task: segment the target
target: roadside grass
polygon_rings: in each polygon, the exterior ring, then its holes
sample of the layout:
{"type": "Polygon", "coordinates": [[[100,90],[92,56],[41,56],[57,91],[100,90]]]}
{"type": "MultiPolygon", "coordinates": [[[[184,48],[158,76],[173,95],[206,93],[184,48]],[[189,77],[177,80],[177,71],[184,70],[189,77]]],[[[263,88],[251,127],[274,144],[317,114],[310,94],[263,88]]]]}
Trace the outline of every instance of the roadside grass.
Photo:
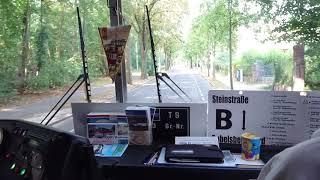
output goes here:
{"type": "Polygon", "coordinates": [[[222,82],[216,79],[214,79],[211,77],[209,77],[205,75],[202,73],[200,73],[202,77],[206,79],[213,87],[213,89],[218,90],[227,90],[230,88],[227,86],[222,82]]]}

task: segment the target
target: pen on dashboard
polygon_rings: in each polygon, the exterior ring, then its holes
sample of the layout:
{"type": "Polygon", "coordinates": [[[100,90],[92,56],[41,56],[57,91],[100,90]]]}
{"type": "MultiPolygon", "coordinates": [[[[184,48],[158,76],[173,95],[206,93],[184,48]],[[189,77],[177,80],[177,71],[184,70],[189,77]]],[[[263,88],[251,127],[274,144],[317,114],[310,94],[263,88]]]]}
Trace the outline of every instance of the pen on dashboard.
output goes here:
{"type": "Polygon", "coordinates": [[[157,160],[159,152],[156,152],[154,156],[152,157],[150,161],[151,165],[153,165],[157,160]]]}
{"type": "Polygon", "coordinates": [[[152,157],[148,160],[149,161],[143,164],[147,165],[153,165],[156,161],[158,157],[158,153],[160,152],[155,152],[152,157]]]}

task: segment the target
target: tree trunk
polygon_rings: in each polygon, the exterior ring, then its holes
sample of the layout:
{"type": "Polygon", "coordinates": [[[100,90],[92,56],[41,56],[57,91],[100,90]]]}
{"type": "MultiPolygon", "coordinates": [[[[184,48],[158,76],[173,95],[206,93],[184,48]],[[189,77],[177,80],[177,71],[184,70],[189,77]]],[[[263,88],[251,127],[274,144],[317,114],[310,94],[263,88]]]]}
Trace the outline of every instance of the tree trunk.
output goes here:
{"type": "Polygon", "coordinates": [[[27,72],[26,65],[28,59],[29,45],[29,25],[30,15],[29,0],[27,0],[27,2],[23,17],[23,32],[22,36],[21,55],[21,62],[20,66],[18,70],[18,78],[19,82],[18,87],[18,91],[20,94],[23,93],[24,89],[25,89],[26,73],[27,72]]]}
{"type": "MultiPolygon", "coordinates": [[[[168,58],[168,54],[165,48],[164,50],[164,60],[165,66],[165,70],[168,70],[167,65],[168,58]]],[[[159,64],[159,68],[161,67],[161,64],[159,64]]],[[[159,72],[161,72],[160,69],[159,70],[159,72]]]]}
{"type": "Polygon", "coordinates": [[[145,31],[144,29],[146,28],[143,28],[143,29],[140,36],[141,42],[140,41],[141,55],[141,79],[147,79],[147,69],[146,54],[145,39],[145,31]]]}
{"type": "Polygon", "coordinates": [[[212,79],[216,79],[215,73],[216,69],[215,71],[215,64],[214,59],[213,57],[212,64],[212,74],[211,72],[212,76],[212,79]]]}
{"type": "Polygon", "coordinates": [[[167,72],[170,68],[171,54],[170,49],[169,52],[166,53],[165,65],[165,69],[167,72]]]}
{"type": "Polygon", "coordinates": [[[130,47],[130,43],[129,39],[128,39],[126,48],[125,55],[126,71],[126,75],[127,83],[131,85],[132,85],[132,80],[131,65],[131,58],[130,49],[131,45],[130,47]]]}
{"type": "Polygon", "coordinates": [[[305,68],[304,51],[304,47],[306,47],[302,44],[298,44],[300,45],[295,45],[293,48],[293,53],[294,71],[294,81],[293,90],[298,91],[302,91],[304,90],[305,76],[305,68]]]}
{"type": "Polygon", "coordinates": [[[139,40],[139,37],[138,40],[136,42],[135,46],[136,60],[136,69],[138,72],[139,68],[139,42],[138,44],[139,40]]]}
{"type": "Polygon", "coordinates": [[[201,60],[203,59],[199,60],[200,65],[200,69],[202,73],[203,71],[203,60],[201,60]]]}
{"type": "Polygon", "coordinates": [[[46,63],[46,61],[50,61],[51,56],[48,42],[48,38],[47,27],[44,25],[43,24],[47,22],[44,20],[46,9],[45,10],[44,0],[41,0],[40,9],[40,25],[38,29],[37,37],[36,50],[37,48],[36,56],[37,66],[39,73],[43,67],[46,63]]]}
{"type": "MultiPolygon", "coordinates": [[[[67,58],[73,57],[71,56],[76,53],[81,52],[80,50],[80,46],[75,46],[75,44],[78,44],[79,38],[78,29],[74,31],[72,31],[72,36],[69,41],[71,41],[70,44],[72,44],[71,48],[72,55],[70,55],[71,53],[68,53],[68,57],[67,58]]],[[[74,6],[71,8],[74,8],[75,10],[75,8],[80,6],[80,4],[79,0],[75,0],[75,3],[71,6],[74,6]]],[[[78,27],[78,21],[77,23],[77,29],[78,27]]]]}
{"type": "Polygon", "coordinates": [[[165,62],[165,70],[168,71],[170,69],[170,65],[171,57],[169,54],[165,62]]]}
{"type": "Polygon", "coordinates": [[[212,78],[215,79],[216,79],[215,72],[215,61],[216,51],[216,47],[215,42],[213,46],[212,59],[212,78]]]}
{"type": "Polygon", "coordinates": [[[59,37],[57,49],[56,51],[58,52],[56,52],[57,54],[57,60],[61,60],[62,54],[62,46],[63,32],[63,28],[65,13],[65,3],[63,6],[63,9],[62,9],[60,17],[61,17],[60,23],[58,31],[58,39],[59,37]]]}
{"type": "Polygon", "coordinates": [[[210,74],[210,53],[211,55],[210,51],[207,55],[207,63],[206,61],[207,75],[209,78],[210,74]]]}

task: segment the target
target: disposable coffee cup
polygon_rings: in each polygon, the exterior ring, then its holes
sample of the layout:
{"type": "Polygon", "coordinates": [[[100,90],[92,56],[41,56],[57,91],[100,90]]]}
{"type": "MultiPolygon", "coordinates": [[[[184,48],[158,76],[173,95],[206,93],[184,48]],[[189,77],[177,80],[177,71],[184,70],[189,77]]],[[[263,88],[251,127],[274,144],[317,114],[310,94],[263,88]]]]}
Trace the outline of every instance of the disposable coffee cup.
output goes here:
{"type": "Polygon", "coordinates": [[[260,159],[260,153],[261,141],[261,137],[256,136],[255,134],[249,133],[245,133],[241,135],[241,155],[242,159],[247,160],[256,160],[260,159]]]}

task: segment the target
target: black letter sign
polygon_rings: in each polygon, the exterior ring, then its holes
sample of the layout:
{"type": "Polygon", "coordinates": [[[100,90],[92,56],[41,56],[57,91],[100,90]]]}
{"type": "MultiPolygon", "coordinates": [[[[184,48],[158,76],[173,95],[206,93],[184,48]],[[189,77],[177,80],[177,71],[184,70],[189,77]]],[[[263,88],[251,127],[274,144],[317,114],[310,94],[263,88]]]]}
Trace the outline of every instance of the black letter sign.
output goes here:
{"type": "Polygon", "coordinates": [[[228,110],[224,109],[216,109],[216,129],[230,129],[232,125],[232,123],[230,119],[232,117],[232,113],[228,110]],[[226,125],[224,126],[222,126],[222,121],[225,121],[226,123],[226,125]],[[225,117],[222,117],[222,114],[225,114],[225,117]]]}

